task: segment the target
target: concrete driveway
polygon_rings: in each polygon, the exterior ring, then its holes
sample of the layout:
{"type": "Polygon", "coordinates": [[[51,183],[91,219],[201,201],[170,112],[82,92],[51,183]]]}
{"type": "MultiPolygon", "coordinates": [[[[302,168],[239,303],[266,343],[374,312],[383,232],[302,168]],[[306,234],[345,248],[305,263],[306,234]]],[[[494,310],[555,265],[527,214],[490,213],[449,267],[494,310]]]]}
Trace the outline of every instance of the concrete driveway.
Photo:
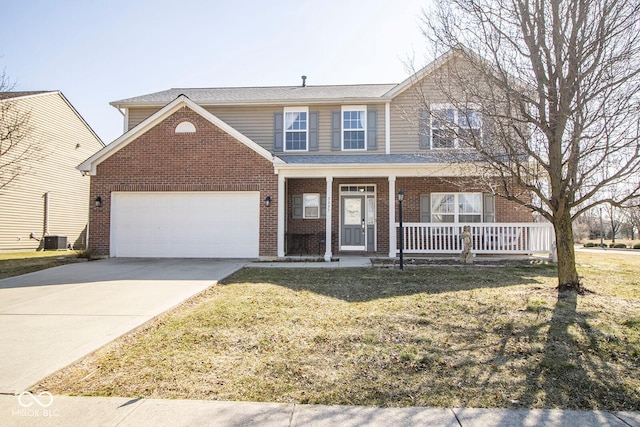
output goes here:
{"type": "Polygon", "coordinates": [[[0,281],[0,393],[20,393],[44,378],[206,289],[244,266],[248,262],[240,260],[179,259],[109,259],[62,266],[0,281]]]}

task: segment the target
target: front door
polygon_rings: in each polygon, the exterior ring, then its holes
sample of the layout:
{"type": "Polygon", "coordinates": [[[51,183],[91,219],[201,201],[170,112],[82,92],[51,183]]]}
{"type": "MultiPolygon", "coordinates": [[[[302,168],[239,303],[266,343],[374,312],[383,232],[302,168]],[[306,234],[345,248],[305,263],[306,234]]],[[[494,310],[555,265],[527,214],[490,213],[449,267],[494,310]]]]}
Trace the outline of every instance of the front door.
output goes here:
{"type": "Polygon", "coordinates": [[[343,196],[341,202],[342,207],[341,218],[341,250],[365,250],[366,230],[365,203],[366,196],[343,196]]]}

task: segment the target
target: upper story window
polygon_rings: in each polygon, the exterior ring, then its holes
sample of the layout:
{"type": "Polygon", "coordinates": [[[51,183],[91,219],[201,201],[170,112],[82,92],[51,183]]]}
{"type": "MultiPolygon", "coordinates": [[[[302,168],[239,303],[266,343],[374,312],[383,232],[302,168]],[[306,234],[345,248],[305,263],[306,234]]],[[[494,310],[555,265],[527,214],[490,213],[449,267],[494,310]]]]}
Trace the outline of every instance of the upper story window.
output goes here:
{"type": "Polygon", "coordinates": [[[367,137],[366,133],[367,129],[367,125],[366,121],[367,117],[367,111],[366,106],[346,106],[342,108],[342,150],[365,150],[367,137]]]}
{"type": "Polygon", "coordinates": [[[433,105],[431,109],[430,124],[431,138],[431,148],[436,149],[461,148],[461,143],[460,138],[479,137],[481,136],[482,121],[480,112],[475,109],[470,108],[464,109],[456,109],[449,105],[433,105]]]}
{"type": "Polygon", "coordinates": [[[284,108],[284,151],[308,151],[308,129],[309,115],[308,108],[303,108],[298,107],[294,108],[284,108]]]}

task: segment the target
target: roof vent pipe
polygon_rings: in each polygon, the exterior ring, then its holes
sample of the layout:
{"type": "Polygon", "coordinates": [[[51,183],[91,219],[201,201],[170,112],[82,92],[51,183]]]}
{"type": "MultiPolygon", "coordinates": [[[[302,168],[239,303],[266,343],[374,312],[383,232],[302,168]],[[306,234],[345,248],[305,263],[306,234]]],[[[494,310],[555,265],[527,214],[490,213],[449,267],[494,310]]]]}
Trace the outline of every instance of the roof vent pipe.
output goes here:
{"type": "Polygon", "coordinates": [[[304,75],[300,78],[302,78],[302,87],[306,87],[306,82],[307,76],[304,75]]]}

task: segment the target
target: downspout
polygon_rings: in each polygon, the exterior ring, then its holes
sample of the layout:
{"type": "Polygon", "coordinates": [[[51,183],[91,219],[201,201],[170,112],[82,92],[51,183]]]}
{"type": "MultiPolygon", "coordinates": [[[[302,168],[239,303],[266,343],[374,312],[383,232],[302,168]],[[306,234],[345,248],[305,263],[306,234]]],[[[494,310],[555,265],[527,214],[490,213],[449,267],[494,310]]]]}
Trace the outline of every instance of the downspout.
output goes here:
{"type": "Polygon", "coordinates": [[[120,106],[121,105],[118,105],[114,106],[117,110],[123,117],[123,133],[126,133],[128,129],[128,112],[129,112],[128,108],[125,108],[123,112],[120,106]]]}
{"type": "Polygon", "coordinates": [[[385,105],[385,150],[386,154],[391,154],[390,139],[390,102],[386,102],[385,105]]]}
{"type": "Polygon", "coordinates": [[[43,237],[49,235],[49,192],[45,192],[43,196],[44,200],[44,210],[43,229],[43,237]]]}

